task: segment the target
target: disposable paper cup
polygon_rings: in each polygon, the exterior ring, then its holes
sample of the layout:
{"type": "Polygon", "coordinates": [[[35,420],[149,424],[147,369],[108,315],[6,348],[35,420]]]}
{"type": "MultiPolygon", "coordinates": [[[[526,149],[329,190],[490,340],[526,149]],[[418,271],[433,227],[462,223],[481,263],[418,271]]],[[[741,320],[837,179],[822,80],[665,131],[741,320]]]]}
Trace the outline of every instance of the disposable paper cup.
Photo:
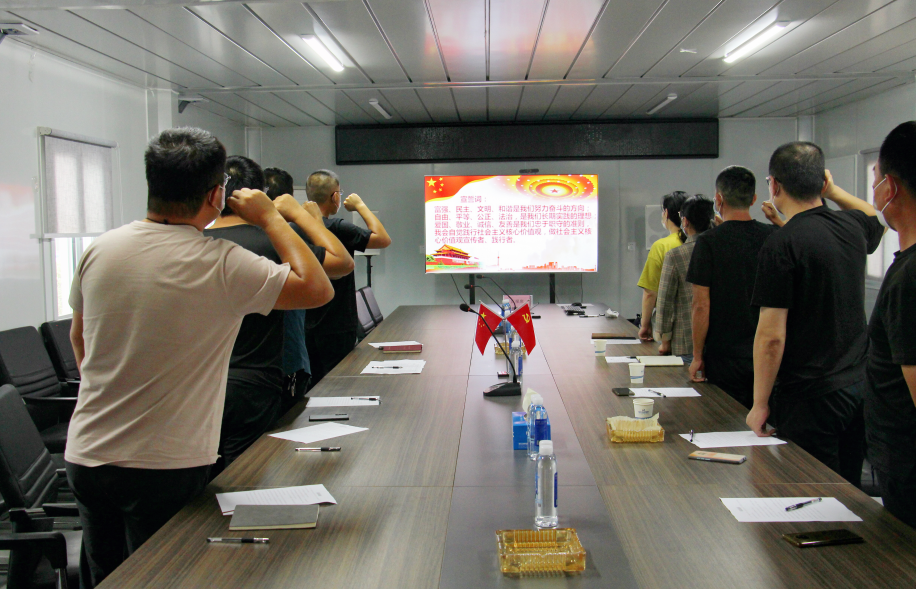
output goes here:
{"type": "Polygon", "coordinates": [[[606,354],[606,349],[607,341],[603,339],[593,340],[594,351],[596,355],[600,355],[602,356],[606,354]]]}
{"type": "Polygon", "coordinates": [[[653,414],[654,400],[646,398],[633,398],[634,410],[634,415],[636,418],[643,419],[651,417],[653,414]]]}
{"type": "Polygon", "coordinates": [[[642,384],[643,382],[645,370],[645,365],[641,363],[628,363],[631,381],[631,384],[642,384]]]}

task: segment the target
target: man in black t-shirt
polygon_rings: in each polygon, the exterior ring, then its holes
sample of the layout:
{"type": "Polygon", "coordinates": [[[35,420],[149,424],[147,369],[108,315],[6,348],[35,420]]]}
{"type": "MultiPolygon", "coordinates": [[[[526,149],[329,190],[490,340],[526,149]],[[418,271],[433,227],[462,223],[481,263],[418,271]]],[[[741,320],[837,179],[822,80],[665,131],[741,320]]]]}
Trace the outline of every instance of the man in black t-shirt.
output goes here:
{"type": "Polygon", "coordinates": [[[868,384],[865,403],[865,417],[869,459],[876,470],[884,506],[897,517],[911,526],[916,527],[916,121],[910,121],[897,126],[883,142],[875,169],[874,202],[889,226],[898,232],[900,250],[895,255],[895,260],[887,271],[874,307],[869,326],[870,345],[867,366],[868,384]]]}
{"type": "MultiPolygon", "coordinates": [[[[246,315],[237,334],[230,359],[226,395],[219,442],[220,458],[211,470],[211,477],[216,477],[273,425],[280,415],[284,376],[282,364],[284,337],[284,311],[273,310],[267,315],[254,314],[246,315]]],[[[336,278],[352,271],[353,263],[340,242],[323,227],[315,209],[311,212],[301,206],[288,194],[272,200],[300,237],[312,251],[330,279],[336,278]]],[[[227,206],[211,228],[204,231],[205,236],[232,241],[250,251],[279,263],[280,257],[266,234],[261,228],[248,224],[227,206]]],[[[227,159],[226,170],[229,177],[227,191],[265,186],[263,171],[256,162],[244,156],[233,156],[227,159]]]]}
{"type": "MultiPolygon", "coordinates": [[[[315,385],[355,347],[358,321],[356,302],[355,277],[351,274],[337,280],[332,280],[335,292],[334,299],[325,306],[308,311],[306,317],[306,343],[311,365],[312,375],[311,386],[315,385]]],[[[316,202],[324,218],[324,224],[344,245],[351,256],[357,251],[387,248],[392,242],[383,225],[357,194],[351,194],[342,202],[339,179],[335,173],[329,170],[318,170],[309,176],[306,183],[306,190],[309,201],[316,202]],[[332,218],[342,207],[351,212],[356,211],[364,220],[369,229],[364,229],[340,218],[332,218]]]]}
{"type": "Polygon", "coordinates": [[[766,240],[760,252],[753,303],[761,308],[754,344],[754,402],[746,423],[760,436],[767,436],[766,423],[772,405],[775,423],[781,436],[794,442],[855,485],[860,485],[864,448],[863,404],[867,342],[864,304],[866,257],[877,249],[884,231],[872,206],[836,187],[824,166],[823,151],[813,143],[795,142],[778,147],[770,159],[768,182],[773,205],[789,220],[766,240]],[[845,210],[833,211],[820,202],[821,193],[845,210]],[[777,374],[780,382],[774,393],[777,374]]]}
{"type": "Polygon", "coordinates": [[[687,274],[687,281],[693,284],[692,330],[693,336],[693,360],[690,366],[690,376],[696,382],[708,380],[750,409],[753,403],[753,344],[759,311],[751,302],[757,270],[758,253],[767,237],[776,230],[775,226],[752,220],[748,209],[756,202],[756,180],[750,169],[731,165],[720,173],[716,181],[715,206],[724,223],[698,236],[687,274]]]}

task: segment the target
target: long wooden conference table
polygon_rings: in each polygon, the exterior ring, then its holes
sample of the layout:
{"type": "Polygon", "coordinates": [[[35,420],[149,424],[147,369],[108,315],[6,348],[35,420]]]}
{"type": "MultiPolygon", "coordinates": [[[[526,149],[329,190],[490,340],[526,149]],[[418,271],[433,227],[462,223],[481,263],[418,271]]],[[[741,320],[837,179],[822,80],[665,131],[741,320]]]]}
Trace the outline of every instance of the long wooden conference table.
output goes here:
{"type": "MultiPolygon", "coordinates": [[[[524,367],[523,384],[544,395],[559,466],[559,526],[576,528],[587,551],[587,569],[576,577],[509,579],[499,572],[494,531],[534,526],[534,464],[511,446],[511,412],[521,410],[519,397],[487,399],[480,393],[506,364],[490,350],[482,357],[473,345],[476,317],[449,306],[399,307],[311,392],[311,396],[381,395],[380,406],[345,408],[352,424],[369,430],[321,443],[342,446],[340,453],[296,453],[298,443],[264,436],[103,583],[102,588],[301,588],[642,587],[646,588],[783,587],[916,587],[916,532],[894,518],[880,505],[793,444],[718,450],[748,455],[742,466],[687,460],[694,447],[677,433],[745,430],[745,409],[713,385],[695,384],[702,397],[657,399],[654,404],[666,433],[664,444],[611,444],[606,435],[605,417],[632,414],[632,399],[614,396],[610,389],[630,384],[626,364],[609,364],[592,352],[592,331],[636,336],[636,329],[624,319],[566,317],[556,306],[543,304],[534,309],[537,345],[524,367]],[[252,535],[228,531],[230,517],[222,516],[214,495],[219,492],[314,484],[323,483],[339,504],[321,506],[317,529],[256,532],[271,539],[268,545],[207,544],[206,537],[252,535]],[[721,503],[720,497],[776,497],[781,496],[834,496],[864,521],[845,523],[739,523],[721,503]],[[782,534],[844,527],[865,538],[865,544],[799,549],[781,539],[782,534]],[[404,357],[427,360],[422,375],[360,376],[368,361],[404,357]],[[380,353],[367,342],[422,341],[423,353],[402,356],[380,353]]],[[[647,369],[644,386],[689,386],[686,366],[647,369]]],[[[328,411],[299,404],[282,419],[277,431],[309,426],[307,414],[328,411]]],[[[655,354],[655,345],[608,345],[608,355],[655,354]]]]}

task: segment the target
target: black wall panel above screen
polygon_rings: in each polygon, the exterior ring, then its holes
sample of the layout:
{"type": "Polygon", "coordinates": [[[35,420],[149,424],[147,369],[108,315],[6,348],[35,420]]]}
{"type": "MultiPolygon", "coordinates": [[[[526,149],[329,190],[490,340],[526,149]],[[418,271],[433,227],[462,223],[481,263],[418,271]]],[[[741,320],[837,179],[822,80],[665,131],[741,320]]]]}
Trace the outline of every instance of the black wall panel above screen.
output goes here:
{"type": "Polygon", "coordinates": [[[717,158],[719,151],[718,119],[671,119],[667,120],[632,120],[566,123],[401,125],[361,125],[336,127],[336,161],[338,165],[354,164],[440,162],[596,159],[717,158]]]}

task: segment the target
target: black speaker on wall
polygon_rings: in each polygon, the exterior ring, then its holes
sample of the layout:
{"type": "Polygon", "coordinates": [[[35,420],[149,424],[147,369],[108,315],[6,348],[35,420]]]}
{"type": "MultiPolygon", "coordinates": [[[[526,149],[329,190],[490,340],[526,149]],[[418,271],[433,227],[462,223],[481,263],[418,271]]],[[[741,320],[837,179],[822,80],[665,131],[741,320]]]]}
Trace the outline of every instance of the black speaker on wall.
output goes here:
{"type": "Polygon", "coordinates": [[[719,153],[719,127],[717,119],[637,119],[582,122],[516,123],[492,124],[488,123],[452,124],[360,125],[336,127],[336,161],[337,165],[356,164],[447,162],[601,159],[717,158],[719,153]]]}

